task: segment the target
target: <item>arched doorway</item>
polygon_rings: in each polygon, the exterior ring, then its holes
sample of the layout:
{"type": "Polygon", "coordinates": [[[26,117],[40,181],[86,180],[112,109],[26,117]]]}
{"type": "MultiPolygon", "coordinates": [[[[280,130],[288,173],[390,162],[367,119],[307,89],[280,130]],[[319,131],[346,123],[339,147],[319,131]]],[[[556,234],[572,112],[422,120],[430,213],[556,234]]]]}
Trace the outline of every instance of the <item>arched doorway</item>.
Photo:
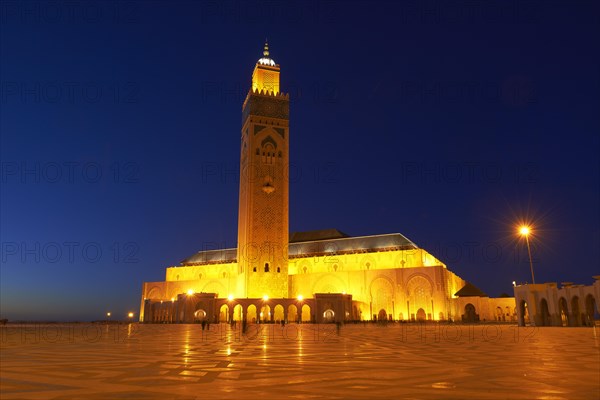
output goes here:
{"type": "Polygon", "coordinates": [[[298,319],[298,313],[296,305],[292,304],[288,306],[288,322],[299,322],[298,319]]]}
{"type": "Polygon", "coordinates": [[[243,308],[240,304],[236,304],[233,310],[233,320],[236,321],[241,321],[242,319],[243,308]]]}
{"type": "Polygon", "coordinates": [[[573,326],[580,326],[581,324],[581,316],[579,304],[579,300],[578,296],[574,296],[571,301],[571,310],[572,316],[573,326]]]}
{"type": "Polygon", "coordinates": [[[380,309],[378,313],[377,320],[380,321],[386,321],[388,317],[385,309],[380,309]]]}
{"type": "Polygon", "coordinates": [[[278,305],[275,306],[273,312],[273,318],[275,322],[279,322],[283,320],[284,320],[284,310],[283,306],[278,304],[278,305]]]}
{"type": "Polygon", "coordinates": [[[559,313],[561,321],[561,325],[564,326],[568,326],[568,313],[567,302],[565,298],[561,297],[559,300],[559,313]]]}
{"type": "Polygon", "coordinates": [[[417,311],[416,316],[416,320],[419,322],[424,322],[426,319],[426,314],[423,308],[419,308],[417,311]]]}
{"type": "Polygon", "coordinates": [[[599,319],[598,316],[598,310],[596,307],[596,303],[594,298],[590,293],[586,298],[585,302],[586,318],[586,324],[589,326],[594,326],[595,322],[595,320],[599,319]]]}
{"type": "Polygon", "coordinates": [[[255,305],[253,304],[252,304],[247,307],[247,314],[246,316],[247,322],[254,323],[257,321],[257,310],[255,305]]]}
{"type": "Polygon", "coordinates": [[[335,313],[334,312],[331,308],[329,308],[325,310],[323,314],[323,322],[328,323],[334,322],[335,313]]]}
{"type": "Polygon", "coordinates": [[[464,322],[471,323],[476,322],[478,319],[476,312],[475,306],[473,304],[469,303],[465,305],[464,312],[464,319],[463,317],[464,322]]]}
{"type": "Polygon", "coordinates": [[[496,310],[496,320],[499,321],[504,321],[502,308],[501,307],[497,307],[496,310]]]}
{"type": "Polygon", "coordinates": [[[524,326],[530,323],[527,302],[523,299],[520,304],[520,306],[519,325],[524,326]]]}
{"type": "Polygon", "coordinates": [[[269,305],[266,304],[261,307],[260,316],[260,320],[264,322],[270,322],[271,320],[271,309],[269,305]]]}
{"type": "Polygon", "coordinates": [[[311,317],[311,307],[306,304],[305,303],[302,307],[302,311],[301,309],[302,314],[301,318],[302,322],[311,322],[312,318],[311,317]]]}
{"type": "Polygon", "coordinates": [[[225,322],[225,323],[229,322],[229,309],[228,305],[225,304],[220,307],[219,316],[219,322],[225,322]]]}
{"type": "Polygon", "coordinates": [[[541,325],[544,326],[551,326],[551,319],[548,306],[546,299],[543,298],[540,303],[541,321],[541,325]]]}
{"type": "Polygon", "coordinates": [[[199,309],[194,312],[194,320],[199,322],[203,321],[207,319],[207,315],[206,311],[202,309],[199,309]]]}

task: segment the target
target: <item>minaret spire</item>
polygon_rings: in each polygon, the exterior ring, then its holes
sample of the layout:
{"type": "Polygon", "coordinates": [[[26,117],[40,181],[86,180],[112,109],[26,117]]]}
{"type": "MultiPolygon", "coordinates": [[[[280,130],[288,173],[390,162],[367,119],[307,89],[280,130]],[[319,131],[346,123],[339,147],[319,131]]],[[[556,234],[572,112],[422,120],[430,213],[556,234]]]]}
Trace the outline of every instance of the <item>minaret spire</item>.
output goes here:
{"type": "Polygon", "coordinates": [[[257,62],[254,69],[252,77],[252,91],[264,91],[272,95],[279,95],[279,67],[270,56],[268,40],[265,38],[263,50],[263,55],[257,62]]]}

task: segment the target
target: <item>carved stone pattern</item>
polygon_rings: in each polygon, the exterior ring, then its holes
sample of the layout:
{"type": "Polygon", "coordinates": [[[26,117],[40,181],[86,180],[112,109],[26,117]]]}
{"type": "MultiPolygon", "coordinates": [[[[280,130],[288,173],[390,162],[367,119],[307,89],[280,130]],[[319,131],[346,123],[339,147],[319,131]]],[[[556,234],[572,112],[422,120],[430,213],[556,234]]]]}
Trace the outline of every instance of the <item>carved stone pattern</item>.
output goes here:
{"type": "Polygon", "coordinates": [[[254,115],[282,119],[289,119],[289,100],[253,95],[250,95],[250,98],[247,103],[245,108],[243,109],[242,118],[242,124],[244,123],[249,115],[254,115]]]}

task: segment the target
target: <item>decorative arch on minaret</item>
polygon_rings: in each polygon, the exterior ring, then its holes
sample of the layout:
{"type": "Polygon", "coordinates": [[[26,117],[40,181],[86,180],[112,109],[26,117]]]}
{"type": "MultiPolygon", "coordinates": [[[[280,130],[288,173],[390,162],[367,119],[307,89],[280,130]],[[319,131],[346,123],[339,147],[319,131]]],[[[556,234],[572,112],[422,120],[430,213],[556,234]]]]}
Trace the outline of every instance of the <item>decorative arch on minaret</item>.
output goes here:
{"type": "Polygon", "coordinates": [[[270,128],[263,134],[266,135],[260,143],[260,148],[257,147],[256,154],[261,156],[262,163],[270,165],[282,158],[283,154],[282,146],[277,141],[281,139],[276,140],[272,137],[277,133],[272,129],[270,128]]]}

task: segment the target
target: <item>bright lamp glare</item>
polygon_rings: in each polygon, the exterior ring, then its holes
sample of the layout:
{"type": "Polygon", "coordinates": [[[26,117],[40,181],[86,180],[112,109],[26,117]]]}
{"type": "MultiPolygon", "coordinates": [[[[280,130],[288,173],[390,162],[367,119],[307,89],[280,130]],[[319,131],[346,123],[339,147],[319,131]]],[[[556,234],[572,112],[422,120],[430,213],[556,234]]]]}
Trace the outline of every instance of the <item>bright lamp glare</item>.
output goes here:
{"type": "Polygon", "coordinates": [[[521,226],[519,230],[520,234],[523,235],[529,235],[530,233],[530,228],[526,226],[521,226]]]}

